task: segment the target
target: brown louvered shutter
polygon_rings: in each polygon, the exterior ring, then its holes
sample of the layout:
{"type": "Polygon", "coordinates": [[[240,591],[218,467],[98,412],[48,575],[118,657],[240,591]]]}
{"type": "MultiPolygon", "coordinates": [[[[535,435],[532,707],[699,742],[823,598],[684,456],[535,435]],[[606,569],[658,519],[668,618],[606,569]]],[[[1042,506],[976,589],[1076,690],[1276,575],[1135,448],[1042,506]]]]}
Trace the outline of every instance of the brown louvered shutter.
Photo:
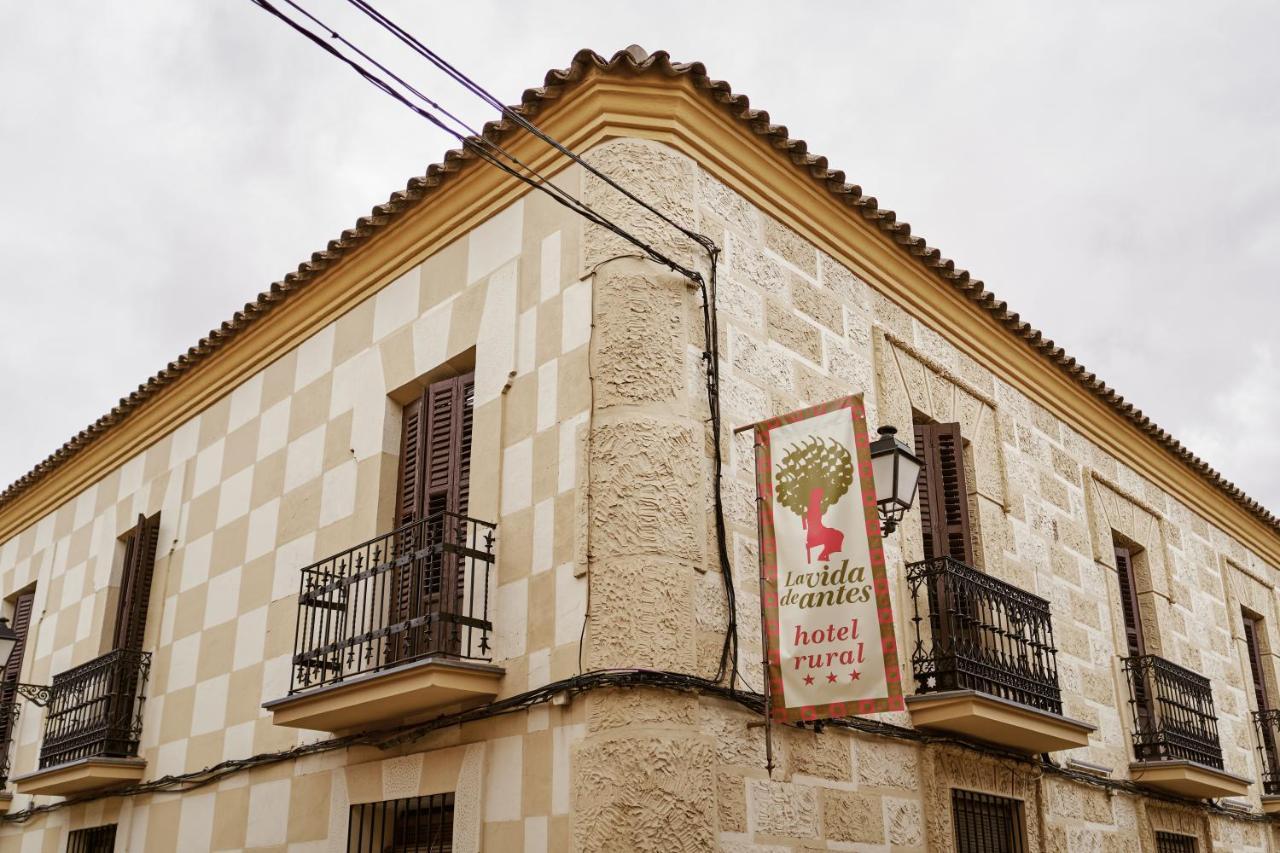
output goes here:
{"type": "Polygon", "coordinates": [[[916,451],[923,463],[919,474],[918,497],[921,514],[925,559],[947,556],[971,566],[974,561],[968,503],[967,479],[964,466],[963,445],[959,423],[915,424],[916,451]]]}
{"type": "Polygon", "coordinates": [[[9,744],[15,719],[13,711],[17,696],[16,688],[21,676],[21,670],[34,602],[34,590],[20,594],[15,601],[13,621],[11,627],[17,638],[9,659],[0,678],[0,788],[7,782],[9,744]]]}
{"type": "Polygon", "coordinates": [[[1120,590],[1122,612],[1125,628],[1127,652],[1129,656],[1137,657],[1145,654],[1145,646],[1142,634],[1140,607],[1137,596],[1137,588],[1131,552],[1126,548],[1115,546],[1115,554],[1120,590]]]}
{"type": "MultiPolygon", "coordinates": [[[[473,417],[474,375],[470,373],[432,383],[420,398],[405,406],[401,446],[402,454],[397,496],[397,527],[419,522],[399,538],[397,546],[401,553],[423,550],[428,544],[436,544],[454,528],[445,522],[444,512],[466,515],[469,496],[469,467],[473,417]]],[[[452,602],[441,598],[441,589],[452,589],[460,595],[463,578],[456,556],[435,550],[400,567],[393,578],[393,603],[396,622],[455,610],[452,602]]],[[[440,620],[435,617],[425,631],[405,631],[392,654],[401,659],[440,644],[443,628],[440,620]]]]}
{"type": "Polygon", "coordinates": [[[1243,617],[1244,634],[1255,697],[1258,711],[1265,711],[1269,709],[1269,703],[1263,673],[1264,672],[1260,647],[1260,636],[1262,628],[1261,620],[1244,612],[1243,617]]]}
{"type": "Polygon", "coordinates": [[[113,641],[113,648],[142,651],[149,604],[151,585],[158,539],[160,514],[156,513],[151,519],[139,514],[138,523],[128,536],[113,641]]]}

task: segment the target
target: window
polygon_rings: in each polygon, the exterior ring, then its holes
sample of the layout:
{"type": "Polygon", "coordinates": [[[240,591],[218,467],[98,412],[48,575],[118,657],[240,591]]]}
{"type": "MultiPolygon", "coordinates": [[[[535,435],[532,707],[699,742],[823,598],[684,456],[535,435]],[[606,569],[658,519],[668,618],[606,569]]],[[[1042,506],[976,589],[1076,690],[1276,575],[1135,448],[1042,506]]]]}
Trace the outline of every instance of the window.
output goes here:
{"type": "Polygon", "coordinates": [[[348,853],[452,853],[454,806],[454,793],[444,793],[403,799],[352,805],[350,811],[348,837],[348,853]]]}
{"type": "Polygon", "coordinates": [[[444,512],[466,515],[469,492],[469,469],[474,391],[474,373],[470,373],[431,383],[422,396],[405,406],[402,424],[401,458],[397,496],[396,523],[397,527],[444,512]]]}
{"type": "Polygon", "coordinates": [[[917,498],[920,507],[925,560],[949,556],[967,565],[974,566],[974,557],[963,446],[959,423],[916,423],[914,427],[916,452],[923,464],[920,471],[917,498]]]}
{"type": "Polygon", "coordinates": [[[1197,847],[1195,837],[1174,833],[1157,831],[1155,835],[1157,853],[1196,853],[1197,847]]]}
{"type": "Polygon", "coordinates": [[[15,596],[13,600],[13,615],[11,627],[17,638],[9,659],[0,676],[0,788],[6,784],[9,770],[9,746],[15,720],[17,685],[21,677],[21,670],[34,602],[34,587],[15,596]]]}
{"type": "Polygon", "coordinates": [[[96,827],[72,831],[68,838],[67,853],[114,853],[117,824],[96,827]]]}
{"type": "Polygon", "coordinates": [[[1120,591],[1122,615],[1125,627],[1126,650],[1129,657],[1139,657],[1145,655],[1145,644],[1142,632],[1141,607],[1138,599],[1136,577],[1133,559],[1137,550],[1113,542],[1120,591]]]}
{"type": "Polygon", "coordinates": [[[142,650],[147,617],[159,529],[160,513],[148,518],[139,514],[136,526],[124,537],[125,553],[112,645],[113,649],[142,650]]]}
{"type": "Polygon", "coordinates": [[[981,793],[957,789],[953,791],[952,813],[957,853],[1025,853],[1020,801],[981,793]]]}
{"type": "Polygon", "coordinates": [[[1244,634],[1257,711],[1266,712],[1270,707],[1264,673],[1261,643],[1265,636],[1262,618],[1251,614],[1246,611],[1242,611],[1244,634]]]}

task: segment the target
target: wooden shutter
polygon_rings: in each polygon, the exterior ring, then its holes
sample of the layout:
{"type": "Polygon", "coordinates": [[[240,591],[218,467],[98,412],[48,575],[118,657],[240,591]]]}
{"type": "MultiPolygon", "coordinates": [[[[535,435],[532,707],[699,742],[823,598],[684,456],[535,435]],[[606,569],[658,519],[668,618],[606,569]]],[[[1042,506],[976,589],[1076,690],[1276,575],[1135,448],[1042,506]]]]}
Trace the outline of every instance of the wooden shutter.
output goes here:
{"type": "Polygon", "coordinates": [[[9,743],[12,733],[14,718],[13,710],[17,697],[16,686],[20,680],[22,663],[34,604],[34,590],[19,594],[15,601],[13,621],[11,627],[17,638],[9,659],[0,678],[0,788],[7,780],[9,743]]]}
{"type": "Polygon", "coordinates": [[[921,512],[925,559],[950,556],[970,566],[974,563],[969,514],[967,482],[963,453],[963,444],[959,423],[915,424],[916,451],[923,463],[920,471],[917,497],[921,512]]]}
{"type": "Polygon", "coordinates": [[[140,514],[136,525],[127,538],[123,571],[112,648],[138,651],[142,650],[149,605],[151,585],[158,540],[160,513],[148,518],[140,514]]]}
{"type": "Polygon", "coordinates": [[[1251,675],[1258,711],[1267,711],[1269,707],[1260,647],[1260,636],[1262,629],[1262,620],[1245,613],[1243,617],[1244,634],[1247,650],[1251,675]]]}
{"type": "Polygon", "coordinates": [[[1115,554],[1120,590],[1122,612],[1125,628],[1127,652],[1129,656],[1137,657],[1145,654],[1145,645],[1142,634],[1141,611],[1137,595],[1137,588],[1131,553],[1127,548],[1115,546],[1115,554]]]}

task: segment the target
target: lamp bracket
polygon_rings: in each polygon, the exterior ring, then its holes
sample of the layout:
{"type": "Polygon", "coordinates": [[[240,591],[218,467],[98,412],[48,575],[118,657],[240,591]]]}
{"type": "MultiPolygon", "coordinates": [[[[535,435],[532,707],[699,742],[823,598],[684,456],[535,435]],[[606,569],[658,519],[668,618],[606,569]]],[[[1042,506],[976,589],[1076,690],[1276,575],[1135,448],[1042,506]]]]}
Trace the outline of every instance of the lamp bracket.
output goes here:
{"type": "Polygon", "coordinates": [[[43,707],[47,705],[51,698],[51,687],[44,685],[37,685],[22,683],[16,684],[16,692],[37,706],[43,707]]]}

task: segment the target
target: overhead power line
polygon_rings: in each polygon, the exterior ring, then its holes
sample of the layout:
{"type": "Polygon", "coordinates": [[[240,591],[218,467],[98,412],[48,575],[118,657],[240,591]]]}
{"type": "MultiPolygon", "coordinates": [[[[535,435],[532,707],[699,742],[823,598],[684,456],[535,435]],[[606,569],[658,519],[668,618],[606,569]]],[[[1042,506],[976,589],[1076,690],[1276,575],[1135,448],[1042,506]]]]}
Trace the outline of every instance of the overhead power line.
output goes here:
{"type": "Polygon", "coordinates": [[[328,40],[286,14],[268,0],[250,0],[350,68],[375,87],[449,135],[482,160],[551,197],[554,201],[639,248],[646,257],[684,276],[700,288],[703,304],[707,396],[713,436],[714,511],[718,557],[726,597],[728,620],[716,681],[728,675],[739,678],[736,592],[729,559],[722,487],[722,427],[719,398],[719,368],[718,319],[715,307],[719,248],[710,238],[685,227],[639,197],[528,120],[525,116],[501,103],[497,98],[364,0],[349,0],[355,7],[484,102],[496,108],[514,124],[569,158],[619,193],[705,249],[709,260],[709,277],[678,262],[558,186],[495,141],[476,130],[293,0],[283,1],[324,32],[328,40]],[[332,41],[339,42],[386,76],[379,75],[333,46],[332,41]],[[457,125],[452,128],[438,113],[457,125]]]}

